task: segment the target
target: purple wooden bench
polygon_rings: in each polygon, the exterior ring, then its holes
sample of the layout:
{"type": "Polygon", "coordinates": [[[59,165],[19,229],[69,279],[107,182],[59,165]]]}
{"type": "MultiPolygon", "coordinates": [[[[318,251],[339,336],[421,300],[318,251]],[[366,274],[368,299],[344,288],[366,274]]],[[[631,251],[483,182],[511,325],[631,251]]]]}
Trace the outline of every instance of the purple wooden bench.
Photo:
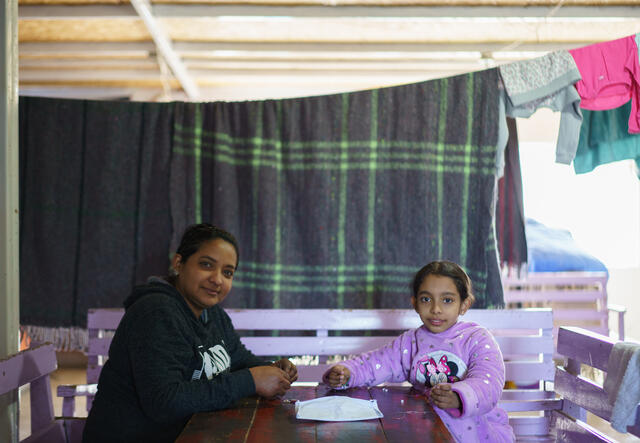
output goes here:
{"type": "MultiPolygon", "coordinates": [[[[238,332],[282,330],[304,332],[308,335],[284,336],[247,336],[242,338],[243,343],[257,355],[268,357],[279,356],[318,356],[319,365],[298,365],[299,382],[317,382],[328,366],[325,362],[328,357],[357,354],[382,346],[397,336],[397,331],[413,328],[420,325],[420,319],[413,310],[394,309],[358,310],[314,309],[288,310],[226,309],[238,332]],[[361,336],[349,335],[350,331],[377,330],[390,331],[386,336],[361,336]],[[335,330],[343,331],[339,337],[329,333],[335,330]]],[[[502,398],[503,407],[509,411],[526,411],[539,406],[535,401],[546,401],[555,395],[548,390],[547,382],[552,382],[554,374],[552,329],[553,323],[551,309],[518,309],[514,310],[471,310],[463,317],[469,321],[474,321],[490,329],[496,337],[505,358],[507,379],[527,389],[506,389],[502,398]]],[[[89,386],[59,386],[58,395],[63,397],[63,410],[65,415],[74,415],[74,396],[86,395],[89,409],[100,371],[107,356],[112,334],[124,313],[123,309],[95,309],[89,311],[88,318],[89,333],[87,379],[89,386]]],[[[548,419],[543,417],[512,417],[512,423],[518,433],[524,435],[534,434],[542,429],[548,429],[548,419]]]]}
{"type": "Polygon", "coordinates": [[[69,443],[80,442],[84,425],[84,420],[69,417],[55,418],[51,394],[50,379],[50,374],[58,368],[54,346],[50,344],[44,344],[37,347],[28,349],[0,361],[0,395],[16,390],[25,385],[30,384],[30,401],[31,435],[21,442],[26,443],[69,443]]]}
{"type": "MultiPolygon", "coordinates": [[[[510,413],[510,420],[519,441],[560,441],[565,442],[612,441],[586,424],[586,412],[591,412],[606,420],[610,419],[611,409],[601,388],[586,379],[572,375],[580,362],[605,371],[614,340],[602,335],[574,327],[560,327],[557,353],[568,361],[565,366],[556,368],[552,359],[553,349],[553,321],[550,309],[508,309],[504,310],[470,310],[464,318],[484,325],[493,332],[504,353],[507,379],[521,385],[527,385],[529,389],[506,389],[499,404],[510,413]],[[554,381],[555,391],[551,387],[550,381],[554,381]]],[[[360,353],[387,343],[394,335],[383,337],[350,336],[347,331],[360,330],[401,330],[417,326],[420,320],[413,310],[231,310],[227,310],[239,332],[265,330],[314,331],[315,336],[281,337],[243,337],[244,344],[256,354],[266,356],[282,355],[291,356],[314,354],[322,357],[360,353]],[[331,329],[344,331],[340,336],[330,335],[331,329]]],[[[101,330],[92,332],[88,350],[98,363],[93,369],[96,380],[101,361],[105,360],[110,340],[109,332],[115,329],[123,313],[121,309],[107,310],[90,311],[90,326],[100,326],[101,330]]],[[[322,364],[315,366],[299,365],[300,381],[317,381],[327,365],[322,364]]],[[[628,431],[640,436],[640,427],[637,421],[628,431]]],[[[88,395],[86,389],[77,395],[88,395]]]]}
{"type": "MultiPolygon", "coordinates": [[[[566,364],[562,367],[557,367],[554,385],[556,393],[562,398],[562,408],[553,410],[552,417],[552,428],[558,437],[556,441],[567,442],[610,442],[616,440],[600,430],[595,429],[586,423],[587,411],[609,422],[610,422],[613,405],[609,403],[607,395],[600,384],[580,375],[582,365],[607,372],[609,356],[616,341],[606,336],[576,327],[562,327],[559,332],[558,343],[558,353],[566,358],[566,364]]],[[[640,438],[640,407],[636,406],[635,424],[627,428],[628,432],[640,438]]]]}

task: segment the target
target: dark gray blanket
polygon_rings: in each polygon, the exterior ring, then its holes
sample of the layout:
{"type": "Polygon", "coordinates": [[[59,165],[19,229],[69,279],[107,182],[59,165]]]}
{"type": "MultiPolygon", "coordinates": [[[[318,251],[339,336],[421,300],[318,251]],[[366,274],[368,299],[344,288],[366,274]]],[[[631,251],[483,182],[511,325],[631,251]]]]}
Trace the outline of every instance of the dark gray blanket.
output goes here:
{"type": "Polygon", "coordinates": [[[494,223],[495,164],[498,122],[498,75],[495,69],[448,78],[389,88],[309,98],[232,103],[176,103],[171,178],[172,247],[176,246],[183,229],[192,222],[209,221],[236,233],[240,244],[240,268],[226,306],[268,308],[409,308],[410,277],[423,265],[435,259],[450,259],[463,265],[473,279],[478,308],[502,307],[503,301],[496,248],[494,223]]]}
{"type": "MultiPolygon", "coordinates": [[[[473,279],[479,309],[503,306],[494,229],[495,162],[498,121],[498,77],[496,69],[439,80],[375,90],[299,99],[230,103],[142,103],[20,98],[20,205],[21,324],[59,344],[71,339],[49,333],[64,327],[83,327],[89,308],[120,306],[133,285],[152,275],[165,274],[181,232],[190,223],[207,220],[236,233],[240,244],[240,266],[227,306],[265,308],[409,308],[409,281],[418,268],[434,259],[448,259],[461,263],[473,279]]],[[[65,347],[76,347],[82,331],[66,330],[77,341],[65,347]]]]}
{"type": "Polygon", "coordinates": [[[85,326],[88,308],[119,307],[135,282],[144,281],[150,273],[166,273],[168,266],[170,227],[168,188],[170,148],[173,119],[173,104],[85,101],[20,97],[20,120],[20,302],[21,324],[54,327],[85,326]]]}

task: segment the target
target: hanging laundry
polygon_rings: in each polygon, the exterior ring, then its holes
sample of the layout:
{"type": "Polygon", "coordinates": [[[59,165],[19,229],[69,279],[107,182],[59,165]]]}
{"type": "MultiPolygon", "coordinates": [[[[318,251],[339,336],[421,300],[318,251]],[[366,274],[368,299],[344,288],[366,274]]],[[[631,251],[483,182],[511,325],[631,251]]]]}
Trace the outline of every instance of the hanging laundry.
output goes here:
{"type": "Polygon", "coordinates": [[[620,107],[605,111],[583,111],[584,119],[580,134],[579,144],[574,162],[574,169],[577,174],[591,172],[596,166],[622,160],[633,159],[640,167],[640,134],[630,134],[628,130],[628,116],[632,106],[630,101],[620,107]]]}
{"type": "Polygon", "coordinates": [[[507,118],[507,124],[509,131],[509,138],[505,152],[505,161],[504,174],[498,181],[498,198],[496,208],[496,230],[500,264],[504,272],[520,277],[524,277],[527,269],[527,241],[525,233],[525,223],[523,201],[523,192],[516,121],[512,118],[507,118]]]}
{"type": "Polygon", "coordinates": [[[640,66],[638,50],[638,34],[618,39],[591,45],[569,51],[573,57],[580,71],[582,78],[576,85],[577,91],[582,99],[581,108],[596,111],[614,109],[631,100],[631,111],[629,115],[628,129],[629,133],[640,133],[640,113],[638,105],[638,100],[640,92],[640,66]]]}
{"type": "MultiPolygon", "coordinates": [[[[569,165],[575,155],[582,117],[580,109],[580,98],[573,85],[580,80],[580,73],[573,59],[568,51],[562,50],[550,53],[538,58],[511,63],[499,67],[506,93],[504,103],[506,116],[528,118],[539,108],[545,107],[562,112],[556,148],[556,162],[569,165]]],[[[506,140],[506,127],[502,124],[500,140],[506,140]]]]}

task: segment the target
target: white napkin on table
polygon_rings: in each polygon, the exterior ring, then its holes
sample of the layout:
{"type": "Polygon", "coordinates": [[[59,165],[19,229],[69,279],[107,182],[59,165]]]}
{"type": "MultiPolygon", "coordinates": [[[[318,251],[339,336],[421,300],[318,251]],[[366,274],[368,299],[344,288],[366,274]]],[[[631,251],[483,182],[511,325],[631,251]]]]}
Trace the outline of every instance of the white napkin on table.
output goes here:
{"type": "Polygon", "coordinates": [[[327,396],[305,401],[299,401],[295,403],[296,415],[297,419],[304,419],[324,421],[352,421],[374,419],[384,417],[379,409],[376,400],[365,400],[341,396],[327,396]]]}

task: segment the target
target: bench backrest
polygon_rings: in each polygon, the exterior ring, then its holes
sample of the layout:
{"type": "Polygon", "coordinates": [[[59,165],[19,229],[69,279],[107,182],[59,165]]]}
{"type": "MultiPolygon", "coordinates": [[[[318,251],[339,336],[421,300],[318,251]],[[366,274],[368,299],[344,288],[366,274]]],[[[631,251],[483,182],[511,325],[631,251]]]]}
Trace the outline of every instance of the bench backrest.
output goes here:
{"type": "MultiPolygon", "coordinates": [[[[586,423],[586,415],[587,411],[607,421],[611,420],[613,406],[608,400],[608,396],[600,383],[580,375],[582,365],[607,372],[610,354],[616,341],[606,336],[576,327],[563,327],[559,329],[558,346],[558,353],[567,358],[566,366],[557,368],[554,383],[555,391],[563,397],[563,404],[562,411],[553,411],[553,426],[557,434],[558,441],[566,442],[603,441],[615,441],[615,438],[608,436],[601,431],[593,428],[586,423]]],[[[636,407],[635,424],[627,428],[628,432],[640,437],[640,407],[636,407]]]]}
{"type": "MultiPolygon", "coordinates": [[[[395,332],[417,327],[421,324],[419,316],[413,310],[393,309],[226,309],[240,335],[248,331],[297,331],[301,333],[290,336],[244,336],[241,341],[258,356],[298,356],[303,355],[326,356],[359,354],[384,345],[397,336],[395,332]],[[349,335],[349,331],[375,331],[394,331],[385,336],[363,336],[349,335]],[[332,335],[331,331],[342,331],[341,336],[332,335]],[[308,335],[310,331],[315,335],[308,335]]],[[[496,337],[506,361],[506,378],[519,386],[530,385],[538,381],[552,381],[554,373],[553,359],[552,314],[550,309],[536,309],[490,310],[470,309],[463,318],[487,327],[496,337]]],[[[88,349],[89,363],[87,374],[87,383],[96,383],[110,344],[112,335],[124,313],[123,309],[91,309],[88,315],[89,343],[88,349]]],[[[303,366],[299,368],[300,381],[317,381],[327,365],[303,366]]]]}
{"type": "Polygon", "coordinates": [[[609,319],[607,293],[608,274],[604,272],[543,272],[539,273],[528,273],[525,278],[503,277],[504,298],[508,307],[548,307],[553,309],[555,326],[554,335],[557,339],[557,327],[562,326],[578,326],[605,335],[609,335],[609,319]]]}
{"type": "MultiPolygon", "coordinates": [[[[326,356],[359,354],[383,346],[398,336],[397,332],[421,326],[421,321],[416,311],[400,309],[351,309],[347,310],[329,309],[254,310],[226,309],[239,333],[246,331],[280,330],[293,331],[313,331],[315,336],[243,337],[243,343],[258,356],[288,356],[309,355],[326,356]],[[362,336],[350,335],[350,331],[390,331],[386,336],[362,336]],[[333,335],[331,331],[342,331],[339,336],[333,335]]],[[[466,321],[473,321],[488,328],[495,335],[506,361],[506,377],[518,385],[530,385],[540,380],[553,381],[553,360],[552,315],[550,309],[504,310],[472,310],[463,317],[466,321]]],[[[299,366],[300,381],[318,381],[327,365],[321,365],[299,366]]]]}
{"type": "MultiPolygon", "coordinates": [[[[32,443],[38,442],[49,443],[67,443],[66,420],[55,420],[50,385],[50,374],[57,369],[57,361],[54,346],[50,344],[44,344],[37,347],[28,349],[0,361],[0,396],[11,391],[16,391],[22,386],[30,384],[30,407],[31,435],[22,442],[32,443]]],[[[77,438],[72,441],[80,441],[80,435],[76,434],[77,438]]]]}

